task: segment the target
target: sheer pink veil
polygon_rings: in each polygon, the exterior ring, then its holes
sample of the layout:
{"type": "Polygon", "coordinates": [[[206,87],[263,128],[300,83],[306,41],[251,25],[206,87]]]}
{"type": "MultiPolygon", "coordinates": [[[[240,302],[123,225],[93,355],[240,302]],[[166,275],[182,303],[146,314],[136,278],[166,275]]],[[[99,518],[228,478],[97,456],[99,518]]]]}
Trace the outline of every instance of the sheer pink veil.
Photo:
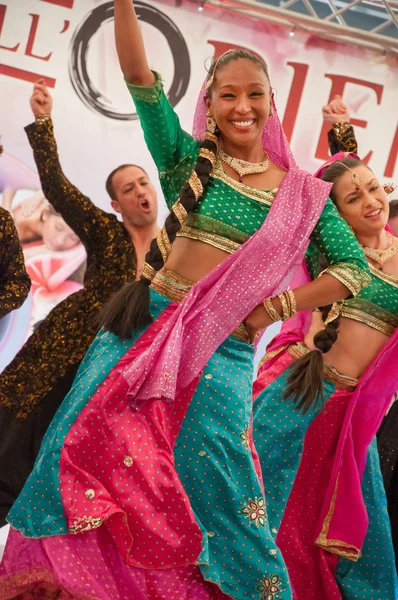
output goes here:
{"type": "MultiPolygon", "coordinates": [[[[297,167],[297,165],[282,127],[276,108],[275,102],[273,100],[273,115],[269,117],[263,131],[262,138],[263,147],[272,162],[283,169],[288,170],[297,167]]],[[[202,86],[197,103],[193,123],[193,136],[200,140],[204,140],[207,120],[205,101],[207,95],[206,90],[206,79],[202,86]]]]}
{"type": "MultiPolygon", "coordinates": [[[[160,330],[153,344],[130,363],[122,373],[129,386],[128,399],[135,406],[154,398],[162,398],[169,402],[175,399],[177,390],[186,387],[196,377],[218,347],[263,299],[287,288],[295,271],[302,260],[312,232],[324,207],[331,186],[300,169],[294,159],[274,105],[274,111],[267,121],[262,135],[263,147],[272,162],[287,172],[263,225],[244,244],[195,285],[167,322],[160,330]]],[[[205,82],[201,89],[194,118],[193,135],[200,140],[204,140],[206,127],[205,82]]]]}

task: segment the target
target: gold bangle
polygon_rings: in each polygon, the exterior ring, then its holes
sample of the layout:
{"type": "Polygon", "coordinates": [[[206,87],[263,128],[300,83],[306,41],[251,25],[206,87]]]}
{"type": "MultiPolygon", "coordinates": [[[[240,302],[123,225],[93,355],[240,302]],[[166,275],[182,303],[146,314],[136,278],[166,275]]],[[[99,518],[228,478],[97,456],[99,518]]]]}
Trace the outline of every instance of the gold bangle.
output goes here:
{"type": "Polygon", "coordinates": [[[263,302],[264,307],[267,313],[273,322],[277,322],[281,320],[281,316],[273,306],[271,298],[266,298],[263,302]]]}
{"type": "Polygon", "coordinates": [[[297,304],[295,295],[293,290],[287,290],[289,291],[285,292],[288,298],[289,298],[290,306],[290,318],[294,317],[296,315],[297,311],[297,304]]]}
{"type": "Polygon", "coordinates": [[[281,303],[282,309],[282,321],[287,321],[290,317],[290,301],[285,295],[285,293],[283,293],[278,295],[278,297],[281,303]]]}

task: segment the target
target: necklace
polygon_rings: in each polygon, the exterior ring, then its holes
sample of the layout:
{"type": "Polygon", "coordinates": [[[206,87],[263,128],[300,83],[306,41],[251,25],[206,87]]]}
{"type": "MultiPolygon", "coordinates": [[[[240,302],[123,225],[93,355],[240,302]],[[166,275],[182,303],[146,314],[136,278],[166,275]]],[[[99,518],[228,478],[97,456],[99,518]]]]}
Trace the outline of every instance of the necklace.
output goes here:
{"type": "Polygon", "coordinates": [[[269,159],[267,155],[265,160],[259,163],[254,163],[245,161],[242,159],[235,158],[228,155],[222,149],[218,149],[218,154],[220,159],[231,167],[234,171],[238,173],[240,183],[242,183],[243,177],[250,174],[259,173],[263,173],[269,170],[271,164],[269,159]]]}
{"type": "Polygon", "coordinates": [[[371,248],[361,245],[366,256],[381,265],[382,269],[384,264],[398,253],[398,239],[388,232],[386,232],[391,241],[390,246],[385,250],[379,250],[371,248]]]}

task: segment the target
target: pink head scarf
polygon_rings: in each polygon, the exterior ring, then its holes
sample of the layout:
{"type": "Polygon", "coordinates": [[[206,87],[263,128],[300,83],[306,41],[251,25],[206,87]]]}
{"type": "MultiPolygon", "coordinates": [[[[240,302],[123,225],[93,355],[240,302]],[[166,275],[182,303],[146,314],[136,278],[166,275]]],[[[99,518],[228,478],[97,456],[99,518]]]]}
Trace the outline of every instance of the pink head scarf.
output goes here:
{"type": "MultiPolygon", "coordinates": [[[[160,330],[150,348],[143,353],[126,368],[123,375],[129,385],[129,398],[134,406],[157,397],[171,403],[176,396],[176,390],[187,387],[199,374],[217,348],[264,298],[274,295],[287,288],[296,268],[300,265],[309,241],[309,237],[319,218],[329,193],[330,186],[298,168],[293,157],[275,108],[274,114],[268,120],[263,132],[263,147],[275,164],[287,171],[263,226],[242,246],[193,287],[166,324],[160,330]]],[[[194,123],[194,134],[200,139],[204,137],[206,121],[204,84],[199,98],[194,123]]]]}

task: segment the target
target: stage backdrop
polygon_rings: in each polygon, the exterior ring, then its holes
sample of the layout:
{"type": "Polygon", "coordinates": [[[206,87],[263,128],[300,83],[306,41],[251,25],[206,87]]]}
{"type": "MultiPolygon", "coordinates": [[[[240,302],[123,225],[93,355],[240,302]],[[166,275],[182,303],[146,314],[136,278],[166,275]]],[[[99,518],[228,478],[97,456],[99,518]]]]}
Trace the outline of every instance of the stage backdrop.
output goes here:
{"type": "MultiPolygon", "coordinates": [[[[117,60],[113,35],[113,2],[100,0],[0,0],[0,104],[2,144],[6,153],[0,160],[0,189],[3,193],[3,201],[14,213],[47,210],[46,201],[41,197],[32,154],[23,129],[32,119],[29,102],[33,82],[44,76],[54,98],[53,120],[63,168],[70,180],[103,209],[112,210],[103,185],[107,174],[119,164],[129,162],[141,164],[156,182],[161,206],[160,222],[166,213],[153,163],[147,151],[133,105],[123,81],[117,60]]],[[[292,37],[289,30],[229,12],[206,8],[200,13],[195,5],[140,0],[135,4],[141,21],[151,67],[162,74],[167,92],[185,129],[190,130],[198,93],[211,58],[231,47],[246,47],[262,55],[268,63],[279,112],[297,160],[303,168],[314,172],[327,156],[326,128],[322,125],[321,108],[335,94],[342,94],[350,109],[356,129],[360,152],[382,180],[392,180],[396,171],[398,139],[397,120],[398,65],[396,59],[350,45],[344,46],[296,31],[292,37]]],[[[0,369],[8,362],[34,325],[57,302],[80,287],[84,252],[77,240],[71,247],[54,250],[44,239],[34,246],[25,243],[28,268],[34,282],[32,295],[22,308],[0,323],[0,369]]]]}

